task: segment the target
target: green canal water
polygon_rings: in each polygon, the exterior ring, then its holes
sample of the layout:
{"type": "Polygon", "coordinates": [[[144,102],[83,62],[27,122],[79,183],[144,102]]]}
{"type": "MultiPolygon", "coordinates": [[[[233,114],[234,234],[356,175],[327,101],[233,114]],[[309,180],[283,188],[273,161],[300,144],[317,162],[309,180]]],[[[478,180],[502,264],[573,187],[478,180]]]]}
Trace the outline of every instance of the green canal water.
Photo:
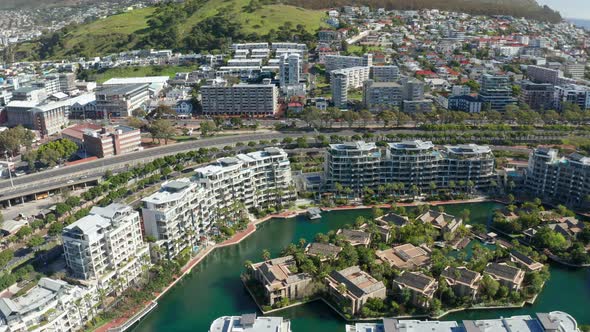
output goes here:
{"type": "MultiPolygon", "coordinates": [[[[322,219],[310,222],[304,216],[285,220],[280,219],[272,220],[260,225],[257,231],[239,244],[215,250],[211,253],[168,293],[160,299],[157,308],[134,328],[134,332],[168,331],[207,332],[212,321],[219,316],[256,312],[257,307],[243,287],[239,278],[245,260],[260,261],[262,249],[268,249],[275,258],[285,246],[302,238],[311,241],[317,233],[338,229],[344,225],[353,223],[357,216],[370,216],[370,210],[323,212],[322,219]]],[[[550,279],[534,305],[519,309],[475,311],[464,312],[446,316],[444,320],[480,319],[557,310],[565,311],[573,315],[580,324],[590,324],[590,269],[582,270],[572,270],[552,265],[550,279]]],[[[343,332],[345,322],[320,301],[274,313],[291,320],[293,332],[343,332]]],[[[447,205],[445,208],[448,213],[456,213],[466,208],[471,209],[471,223],[487,223],[497,203],[479,203],[475,204],[447,205]]]]}

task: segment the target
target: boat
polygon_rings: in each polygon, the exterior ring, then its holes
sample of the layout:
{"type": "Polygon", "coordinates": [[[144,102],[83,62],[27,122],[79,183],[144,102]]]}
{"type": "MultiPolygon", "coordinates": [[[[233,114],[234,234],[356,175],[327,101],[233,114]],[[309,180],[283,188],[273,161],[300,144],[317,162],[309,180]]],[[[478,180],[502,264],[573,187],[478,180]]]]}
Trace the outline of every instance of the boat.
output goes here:
{"type": "Polygon", "coordinates": [[[311,208],[307,210],[306,214],[309,220],[313,220],[320,219],[321,217],[321,210],[318,208],[311,208]]]}

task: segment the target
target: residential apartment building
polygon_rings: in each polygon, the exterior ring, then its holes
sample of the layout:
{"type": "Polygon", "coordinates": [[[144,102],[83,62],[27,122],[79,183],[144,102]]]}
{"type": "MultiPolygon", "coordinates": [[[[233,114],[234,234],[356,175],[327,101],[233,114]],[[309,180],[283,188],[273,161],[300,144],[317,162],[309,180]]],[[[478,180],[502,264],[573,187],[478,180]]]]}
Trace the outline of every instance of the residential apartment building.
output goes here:
{"type": "Polygon", "coordinates": [[[91,279],[97,281],[100,287],[107,287],[112,290],[112,281],[117,280],[122,282],[125,287],[136,280],[142,272],[142,266],[149,264],[149,248],[143,241],[139,213],[129,206],[114,203],[106,207],[93,207],[88,215],[65,227],[62,233],[62,238],[65,258],[68,269],[73,277],[85,280],[91,279]]]}
{"type": "Polygon", "coordinates": [[[586,198],[590,193],[590,158],[574,153],[567,156],[560,157],[557,150],[545,148],[537,148],[531,153],[526,174],[526,187],[530,194],[543,199],[556,201],[565,204],[573,206],[577,206],[586,202],[586,198]]]}
{"type": "Polygon", "coordinates": [[[533,65],[528,65],[526,73],[527,77],[532,81],[536,83],[546,83],[554,85],[558,84],[561,77],[563,77],[563,73],[559,70],[553,69],[546,67],[539,66],[533,65]]]}
{"type": "Polygon", "coordinates": [[[373,54],[367,53],[360,57],[358,56],[327,55],[325,57],[325,63],[326,71],[329,72],[336,70],[354,67],[371,67],[373,64],[373,54]]]}
{"type": "Polygon", "coordinates": [[[508,105],[515,104],[517,100],[512,97],[512,88],[508,76],[499,75],[483,74],[481,81],[481,87],[479,96],[483,103],[485,109],[503,112],[508,105]]]}
{"type": "Polygon", "coordinates": [[[376,189],[380,185],[392,183],[398,183],[403,185],[402,192],[417,194],[431,191],[431,183],[435,184],[437,189],[448,188],[454,182],[457,187],[460,182],[466,183],[471,181],[474,189],[487,189],[494,175],[494,157],[489,147],[471,144],[467,145],[449,146],[442,148],[435,148],[432,142],[416,140],[393,143],[388,143],[384,153],[372,143],[358,142],[339,144],[333,144],[327,149],[325,172],[326,186],[328,190],[334,191],[337,183],[352,190],[357,194],[365,187],[376,189]]]}
{"type": "Polygon", "coordinates": [[[285,87],[299,84],[302,75],[302,71],[301,58],[298,54],[290,54],[286,55],[283,55],[280,59],[279,67],[280,85],[282,89],[285,87]]]}
{"type": "Polygon", "coordinates": [[[519,96],[519,100],[520,104],[524,104],[528,105],[531,109],[536,110],[547,110],[553,108],[554,102],[554,86],[549,83],[534,83],[530,81],[520,81],[521,90],[519,96]]]}
{"type": "Polygon", "coordinates": [[[371,67],[371,79],[376,82],[397,82],[400,78],[400,71],[398,66],[392,65],[388,65],[384,66],[375,66],[371,67]]]}
{"type": "Polygon", "coordinates": [[[361,270],[359,266],[353,266],[339,271],[333,271],[325,280],[329,294],[338,301],[343,303],[343,307],[349,307],[352,315],[358,314],[369,298],[376,298],[384,300],[386,297],[386,289],[385,285],[366,272],[361,270]],[[346,285],[346,290],[342,292],[340,285],[346,285]]]}
{"type": "Polygon", "coordinates": [[[74,73],[63,73],[58,75],[59,86],[59,90],[64,93],[67,93],[72,91],[76,89],[76,77],[74,73]]]}
{"type": "Polygon", "coordinates": [[[98,301],[94,287],[86,287],[71,285],[64,281],[47,278],[41,278],[35,286],[19,296],[0,298],[0,330],[6,332],[12,332],[29,331],[33,332],[74,331],[83,329],[86,323],[91,320],[96,312],[94,307],[98,301]]]}
{"type": "Polygon", "coordinates": [[[381,152],[375,143],[367,143],[359,141],[355,142],[338,144],[331,144],[327,150],[325,169],[325,175],[326,187],[333,191],[340,185],[345,188],[349,188],[356,193],[361,192],[364,187],[374,188],[377,187],[380,181],[380,174],[381,152]]]}
{"type": "Polygon", "coordinates": [[[564,73],[566,77],[569,77],[575,79],[582,79],[584,78],[586,65],[585,63],[567,62],[565,66],[564,73]]]}
{"type": "Polygon", "coordinates": [[[581,85],[569,84],[570,85],[555,86],[554,97],[554,105],[556,110],[560,112],[564,110],[567,104],[577,105],[581,110],[585,110],[590,109],[590,88],[581,85]]]}
{"type": "Polygon", "coordinates": [[[91,118],[96,119],[116,117],[128,117],[132,116],[134,110],[139,109],[145,106],[149,99],[149,92],[148,90],[149,84],[128,84],[122,85],[114,84],[109,86],[104,86],[96,90],[96,111],[93,113],[86,114],[86,118],[91,118]]]}
{"type": "Polygon", "coordinates": [[[363,93],[363,102],[366,108],[371,111],[389,110],[395,107],[400,107],[402,100],[402,89],[401,85],[395,82],[381,81],[383,82],[376,82],[372,80],[368,80],[364,82],[363,93]]]}
{"type": "Polygon", "coordinates": [[[142,200],[142,214],[146,234],[154,237],[168,259],[172,259],[184,250],[194,251],[214,222],[225,220],[230,223],[243,216],[244,210],[283,204],[295,198],[295,193],[288,156],[282,149],[274,148],[267,149],[247,154],[241,154],[231,158],[222,158],[209,165],[196,169],[194,177],[190,179],[186,178],[165,183],[160,191],[142,200]]]}
{"type": "Polygon", "coordinates": [[[60,82],[58,77],[56,76],[50,75],[52,76],[47,76],[42,80],[35,82],[34,82],[30,85],[34,88],[40,89],[44,89],[47,95],[52,95],[57,93],[60,92],[60,82]]]}
{"type": "Polygon", "coordinates": [[[198,244],[200,239],[211,226],[216,215],[216,199],[210,195],[202,188],[188,179],[181,179],[167,182],[162,185],[161,190],[147,197],[142,200],[142,214],[144,227],[146,235],[154,237],[158,246],[163,250],[163,255],[168,259],[172,259],[184,251],[193,252],[198,244]]]}
{"type": "Polygon", "coordinates": [[[403,79],[402,82],[403,89],[402,90],[402,110],[407,113],[417,113],[430,112],[432,108],[433,101],[424,98],[424,82],[417,79],[412,78],[408,79],[403,79]]]}
{"type": "Polygon", "coordinates": [[[448,109],[451,110],[461,111],[469,113],[478,113],[482,111],[483,102],[477,97],[469,95],[459,95],[457,96],[452,96],[448,98],[448,109]]]}
{"type": "Polygon", "coordinates": [[[203,86],[200,90],[202,98],[201,102],[204,115],[236,115],[259,116],[270,116],[275,114],[278,110],[278,88],[268,81],[264,84],[237,84],[231,87],[225,86],[203,86]]]}
{"type": "Polygon", "coordinates": [[[285,256],[267,261],[251,264],[251,276],[261,284],[264,288],[266,300],[265,304],[271,306],[283,299],[294,300],[301,299],[312,294],[312,276],[303,272],[292,272],[296,262],[293,256],[285,256]]]}
{"type": "Polygon", "coordinates": [[[330,72],[330,77],[332,96],[334,105],[339,108],[345,108],[347,104],[349,90],[363,88],[363,83],[369,79],[370,67],[350,67],[343,69],[335,70],[330,72]]]}
{"type": "Polygon", "coordinates": [[[83,147],[88,154],[101,158],[110,157],[116,155],[120,155],[139,150],[141,147],[141,135],[139,129],[121,125],[111,127],[104,127],[98,130],[86,130],[83,135],[83,147]]]}

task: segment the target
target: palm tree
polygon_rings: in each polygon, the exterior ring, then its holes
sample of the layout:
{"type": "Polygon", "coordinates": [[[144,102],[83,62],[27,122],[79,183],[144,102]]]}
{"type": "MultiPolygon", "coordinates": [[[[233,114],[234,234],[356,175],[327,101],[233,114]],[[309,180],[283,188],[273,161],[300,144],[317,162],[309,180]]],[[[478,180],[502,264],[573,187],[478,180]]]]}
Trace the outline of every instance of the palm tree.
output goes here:
{"type": "Polygon", "coordinates": [[[266,261],[270,260],[271,256],[270,251],[267,249],[263,249],[262,254],[263,260],[266,261]]]}

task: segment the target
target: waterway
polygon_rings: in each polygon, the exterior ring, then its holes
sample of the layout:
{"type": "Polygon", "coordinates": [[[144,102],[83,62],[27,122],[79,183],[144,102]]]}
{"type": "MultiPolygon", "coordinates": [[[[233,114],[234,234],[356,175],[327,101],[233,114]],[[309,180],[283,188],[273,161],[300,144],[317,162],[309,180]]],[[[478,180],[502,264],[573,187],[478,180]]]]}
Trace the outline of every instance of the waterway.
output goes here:
{"type": "MultiPolygon", "coordinates": [[[[174,331],[207,332],[212,321],[219,316],[256,312],[257,307],[243,287],[239,278],[246,260],[260,261],[262,250],[267,248],[275,258],[285,246],[302,238],[311,241],[317,233],[335,230],[344,225],[353,223],[357,216],[370,216],[370,210],[343,211],[323,212],[321,220],[309,221],[303,216],[290,219],[274,219],[258,226],[258,230],[248,238],[236,245],[215,250],[195,267],[191,273],[160,299],[158,307],[132,330],[137,332],[174,331]]],[[[519,309],[472,311],[445,316],[445,320],[479,319],[560,310],[568,312],[574,316],[580,324],[590,324],[590,269],[574,270],[552,266],[550,279],[534,305],[519,309]]],[[[284,310],[273,314],[282,316],[291,320],[293,332],[343,332],[346,323],[323,303],[315,302],[309,304],[284,310]]],[[[444,208],[448,213],[457,213],[466,208],[471,209],[471,223],[487,223],[494,209],[499,206],[493,202],[473,204],[449,205],[444,208]]]]}

